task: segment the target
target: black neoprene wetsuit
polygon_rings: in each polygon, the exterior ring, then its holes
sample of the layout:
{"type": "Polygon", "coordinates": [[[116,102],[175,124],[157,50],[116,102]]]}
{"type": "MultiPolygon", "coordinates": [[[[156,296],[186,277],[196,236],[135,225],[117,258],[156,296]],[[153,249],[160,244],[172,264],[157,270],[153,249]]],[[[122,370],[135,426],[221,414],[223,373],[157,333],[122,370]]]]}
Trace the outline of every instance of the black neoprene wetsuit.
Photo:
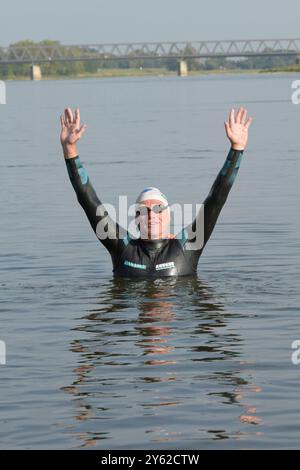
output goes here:
{"type": "Polygon", "coordinates": [[[231,149],[222,168],[219,173],[208,195],[203,204],[202,218],[196,217],[191,225],[184,228],[176,237],[154,241],[144,241],[139,238],[134,238],[127,232],[122,233],[121,227],[111,219],[95,192],[92,186],[88,175],[80,160],[79,156],[66,161],[69,176],[80,204],[84,210],[97,237],[111,255],[114,275],[118,277],[142,277],[153,278],[169,276],[176,276],[195,275],[197,271],[197,265],[203,249],[210,237],[222,208],[225,203],[238,171],[244,151],[236,151],[231,149]],[[200,246],[195,245],[196,224],[204,222],[203,233],[203,238],[200,246]],[[106,239],[98,236],[100,226],[107,233],[106,239]]]}

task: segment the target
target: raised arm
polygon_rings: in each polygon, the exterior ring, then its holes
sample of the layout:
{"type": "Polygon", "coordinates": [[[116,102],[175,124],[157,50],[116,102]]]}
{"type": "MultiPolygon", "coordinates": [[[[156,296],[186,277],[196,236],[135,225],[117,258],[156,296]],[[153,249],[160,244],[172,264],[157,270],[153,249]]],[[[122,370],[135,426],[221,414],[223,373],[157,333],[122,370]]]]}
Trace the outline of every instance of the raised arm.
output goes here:
{"type": "Polygon", "coordinates": [[[235,111],[233,108],[230,113],[229,121],[225,122],[225,127],[227,136],[231,144],[230,150],[224,164],[212,186],[208,196],[205,200],[202,207],[191,225],[185,229],[185,236],[187,241],[186,248],[194,252],[194,257],[198,259],[201,252],[211,235],[222,208],[225,203],[231,188],[238,172],[243,155],[245,149],[248,141],[248,131],[252,122],[252,118],[247,119],[247,109],[240,108],[235,117],[235,111]]]}
{"type": "Polygon", "coordinates": [[[86,126],[81,124],[80,119],[80,109],[76,109],[74,116],[70,108],[67,108],[61,118],[61,135],[60,137],[66,164],[70,180],[76,193],[78,201],[84,210],[91,225],[97,237],[110,253],[112,257],[117,256],[119,245],[119,225],[111,219],[97,195],[91,183],[88,175],[80,160],[77,147],[77,143],[85,132],[86,126]]]}

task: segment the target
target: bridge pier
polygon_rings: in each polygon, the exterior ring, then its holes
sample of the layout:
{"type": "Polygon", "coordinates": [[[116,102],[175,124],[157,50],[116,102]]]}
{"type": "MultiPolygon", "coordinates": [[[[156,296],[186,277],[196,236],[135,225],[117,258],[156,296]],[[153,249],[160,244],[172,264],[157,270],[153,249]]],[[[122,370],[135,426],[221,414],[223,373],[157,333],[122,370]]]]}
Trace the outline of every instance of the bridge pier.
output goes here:
{"type": "Polygon", "coordinates": [[[187,61],[183,59],[180,59],[178,63],[178,76],[184,77],[188,76],[188,68],[187,61]]]}
{"type": "Polygon", "coordinates": [[[42,79],[42,75],[41,68],[39,65],[34,65],[34,63],[31,67],[31,80],[37,81],[42,79]]]}

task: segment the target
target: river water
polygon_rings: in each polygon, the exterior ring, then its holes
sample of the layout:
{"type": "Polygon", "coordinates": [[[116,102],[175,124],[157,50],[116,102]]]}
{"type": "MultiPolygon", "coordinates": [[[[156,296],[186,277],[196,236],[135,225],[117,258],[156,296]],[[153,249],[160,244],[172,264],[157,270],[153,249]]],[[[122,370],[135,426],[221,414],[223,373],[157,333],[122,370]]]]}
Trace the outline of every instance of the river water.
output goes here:
{"type": "Polygon", "coordinates": [[[212,75],[203,77],[124,78],[7,83],[7,104],[0,106],[1,123],[0,274],[0,339],[6,343],[6,365],[0,365],[0,447],[18,449],[60,448],[69,449],[221,449],[298,448],[300,437],[300,412],[299,405],[300,367],[292,364],[292,342],[300,338],[299,281],[300,252],[298,207],[299,201],[300,107],[291,103],[293,75],[212,75]],[[246,106],[253,118],[249,145],[236,180],[213,234],[200,259],[197,279],[117,280],[112,278],[110,258],[94,236],[69,182],[59,143],[59,115],[66,105],[78,106],[88,127],[80,148],[81,157],[99,196],[105,202],[117,205],[118,195],[127,195],[131,203],[143,187],[150,185],[160,187],[171,202],[202,203],[226,157],[229,147],[224,130],[224,121],[231,107],[246,106]]]}

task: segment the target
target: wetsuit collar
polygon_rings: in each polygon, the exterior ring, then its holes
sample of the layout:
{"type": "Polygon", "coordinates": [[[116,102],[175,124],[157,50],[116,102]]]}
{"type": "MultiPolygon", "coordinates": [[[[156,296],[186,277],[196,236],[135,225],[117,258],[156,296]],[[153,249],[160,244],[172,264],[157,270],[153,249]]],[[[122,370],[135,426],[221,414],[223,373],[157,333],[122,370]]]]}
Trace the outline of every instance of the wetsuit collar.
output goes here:
{"type": "Polygon", "coordinates": [[[143,248],[145,248],[146,251],[151,252],[160,250],[162,247],[166,245],[169,240],[170,239],[166,239],[148,240],[144,240],[140,239],[140,242],[143,248]]]}

